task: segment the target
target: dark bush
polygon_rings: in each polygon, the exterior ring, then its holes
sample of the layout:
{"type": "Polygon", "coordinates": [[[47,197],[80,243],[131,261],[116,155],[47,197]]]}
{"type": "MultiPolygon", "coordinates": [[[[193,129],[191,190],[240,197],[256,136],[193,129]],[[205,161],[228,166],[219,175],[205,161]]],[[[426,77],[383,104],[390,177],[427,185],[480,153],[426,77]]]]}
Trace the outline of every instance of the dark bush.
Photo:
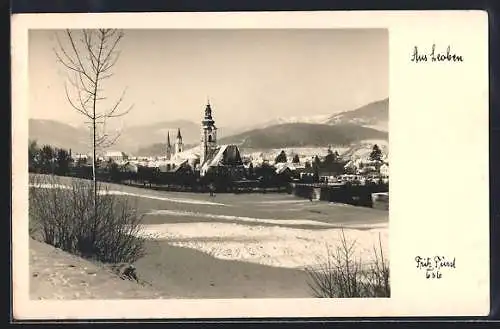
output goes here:
{"type": "Polygon", "coordinates": [[[318,266],[306,268],[309,280],[308,284],[312,291],[315,297],[324,298],[389,297],[390,297],[389,268],[388,261],[384,258],[379,237],[379,246],[374,248],[374,258],[370,263],[366,260],[356,259],[354,255],[356,242],[347,240],[342,229],[340,240],[340,244],[333,250],[327,247],[325,258],[321,259],[318,266]]]}
{"type": "Polygon", "coordinates": [[[59,179],[53,176],[38,176],[30,176],[29,204],[30,234],[35,238],[41,238],[44,242],[71,253],[108,263],[133,262],[144,255],[144,239],[137,236],[141,227],[141,219],[135,211],[136,207],[132,207],[127,199],[111,194],[101,184],[97,183],[98,197],[94,197],[93,182],[74,178],[69,186],[62,186],[59,179]]]}

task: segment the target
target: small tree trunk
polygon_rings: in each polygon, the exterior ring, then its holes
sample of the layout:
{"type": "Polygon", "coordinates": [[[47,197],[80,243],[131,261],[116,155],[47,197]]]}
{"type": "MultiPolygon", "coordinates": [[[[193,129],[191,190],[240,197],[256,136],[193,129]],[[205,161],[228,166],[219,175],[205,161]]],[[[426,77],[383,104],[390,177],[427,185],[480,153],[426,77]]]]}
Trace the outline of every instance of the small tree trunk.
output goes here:
{"type": "Polygon", "coordinates": [[[93,181],[94,199],[93,203],[94,209],[94,215],[96,218],[97,214],[97,194],[96,173],[96,125],[95,118],[93,121],[93,161],[92,165],[93,173],[93,181]]]}
{"type": "MultiPolygon", "coordinates": [[[[93,115],[92,119],[93,129],[93,197],[93,220],[92,239],[92,243],[94,243],[96,239],[97,221],[98,217],[97,200],[97,193],[96,170],[96,154],[97,156],[96,147],[96,143],[97,139],[96,132],[96,105],[95,107],[96,99],[96,92],[94,93],[93,108],[93,115]]],[[[97,83],[95,86],[95,90],[97,90],[97,83]]]]}

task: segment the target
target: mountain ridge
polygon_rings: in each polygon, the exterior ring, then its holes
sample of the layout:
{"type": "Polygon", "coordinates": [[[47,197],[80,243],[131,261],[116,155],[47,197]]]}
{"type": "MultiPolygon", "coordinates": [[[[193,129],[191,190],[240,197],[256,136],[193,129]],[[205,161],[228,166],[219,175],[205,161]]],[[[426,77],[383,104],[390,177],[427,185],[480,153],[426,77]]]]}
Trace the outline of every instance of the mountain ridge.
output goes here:
{"type": "Polygon", "coordinates": [[[297,147],[321,146],[334,145],[349,145],[353,143],[368,139],[387,139],[388,133],[374,129],[351,124],[342,124],[334,125],[303,123],[288,123],[286,124],[276,125],[265,128],[251,130],[235,135],[220,139],[220,144],[236,144],[244,148],[262,148],[297,147]]]}
{"type": "MultiPolygon", "coordinates": [[[[219,134],[219,143],[234,143],[245,147],[280,147],[288,145],[297,146],[324,146],[328,144],[346,144],[364,139],[387,139],[388,113],[388,98],[375,101],[350,111],[346,111],[329,115],[295,116],[284,118],[277,118],[253,127],[233,129],[222,127],[218,129],[222,132],[227,132],[226,136],[219,134]]],[[[134,125],[122,128],[120,137],[111,148],[121,150],[128,153],[141,155],[159,152],[163,153],[165,143],[169,132],[171,144],[175,143],[178,128],[181,132],[184,144],[191,145],[199,143],[200,137],[200,127],[198,123],[183,119],[177,120],[156,122],[146,125],[134,125]]],[[[91,135],[88,129],[48,119],[37,119],[31,118],[29,122],[29,134],[30,140],[36,139],[39,144],[48,144],[58,147],[70,148],[77,152],[86,153],[90,152],[91,135]]]]}
{"type": "Polygon", "coordinates": [[[279,117],[273,119],[265,122],[245,127],[248,130],[267,127],[280,124],[293,123],[303,123],[326,124],[330,125],[351,123],[374,128],[387,131],[387,129],[389,98],[387,96],[386,98],[370,102],[353,110],[348,110],[339,112],[332,114],[325,114],[306,116],[301,116],[279,117]]]}

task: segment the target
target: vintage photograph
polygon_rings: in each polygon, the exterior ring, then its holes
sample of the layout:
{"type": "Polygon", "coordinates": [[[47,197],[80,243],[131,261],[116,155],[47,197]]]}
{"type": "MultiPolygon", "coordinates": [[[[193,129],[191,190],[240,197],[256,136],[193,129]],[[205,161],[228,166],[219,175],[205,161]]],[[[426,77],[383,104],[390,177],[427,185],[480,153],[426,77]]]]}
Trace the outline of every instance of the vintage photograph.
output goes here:
{"type": "Polygon", "coordinates": [[[301,29],[199,29],[32,29],[28,31],[29,197],[29,292],[31,300],[140,299],[313,298],[391,298],[389,231],[389,30],[381,28],[301,29]]]}

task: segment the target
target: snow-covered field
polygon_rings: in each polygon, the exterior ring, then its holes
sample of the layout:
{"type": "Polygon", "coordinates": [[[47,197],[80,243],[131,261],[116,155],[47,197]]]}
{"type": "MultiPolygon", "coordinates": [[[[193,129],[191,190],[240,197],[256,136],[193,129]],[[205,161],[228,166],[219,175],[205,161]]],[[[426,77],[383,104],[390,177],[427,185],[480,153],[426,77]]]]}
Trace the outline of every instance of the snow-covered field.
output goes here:
{"type": "MultiPolygon", "coordinates": [[[[166,197],[155,195],[140,193],[133,193],[121,191],[113,190],[100,190],[97,194],[106,195],[118,195],[136,197],[152,199],[156,200],[167,201],[177,203],[209,205],[213,205],[224,206],[224,204],[213,202],[201,200],[197,200],[185,198],[176,198],[166,197]]],[[[48,189],[53,188],[64,189],[69,190],[73,188],[67,185],[57,184],[30,184],[29,187],[44,188],[48,189]]]]}
{"type": "MultiPolygon", "coordinates": [[[[388,213],[378,210],[321,202],[312,202],[288,195],[255,194],[245,195],[219,194],[214,200],[208,196],[177,192],[156,192],[127,187],[119,188],[111,187],[108,193],[125,196],[137,197],[145,219],[140,235],[151,239],[164,241],[172,245],[193,249],[207,254],[219,259],[240,261],[285,268],[300,268],[320,263],[327,252],[327,248],[333,251],[340,242],[340,236],[343,231],[348,241],[356,241],[355,256],[367,263],[373,260],[373,248],[381,243],[384,254],[388,258],[388,213]]],[[[31,185],[41,188],[70,188],[70,184],[53,185],[43,184],[31,185]]]]}
{"type": "MultiPolygon", "coordinates": [[[[155,239],[171,241],[172,245],[190,248],[198,250],[220,259],[245,261],[264,265],[291,268],[300,268],[317,265],[327,253],[327,247],[333,251],[340,241],[341,230],[339,228],[318,230],[288,228],[288,227],[249,226],[240,224],[215,222],[213,223],[186,223],[147,225],[143,228],[143,236],[155,239]]],[[[367,263],[373,261],[373,246],[379,247],[379,237],[386,257],[388,257],[388,229],[387,224],[369,229],[344,228],[344,233],[348,241],[356,241],[356,250],[354,255],[367,263]]]]}

